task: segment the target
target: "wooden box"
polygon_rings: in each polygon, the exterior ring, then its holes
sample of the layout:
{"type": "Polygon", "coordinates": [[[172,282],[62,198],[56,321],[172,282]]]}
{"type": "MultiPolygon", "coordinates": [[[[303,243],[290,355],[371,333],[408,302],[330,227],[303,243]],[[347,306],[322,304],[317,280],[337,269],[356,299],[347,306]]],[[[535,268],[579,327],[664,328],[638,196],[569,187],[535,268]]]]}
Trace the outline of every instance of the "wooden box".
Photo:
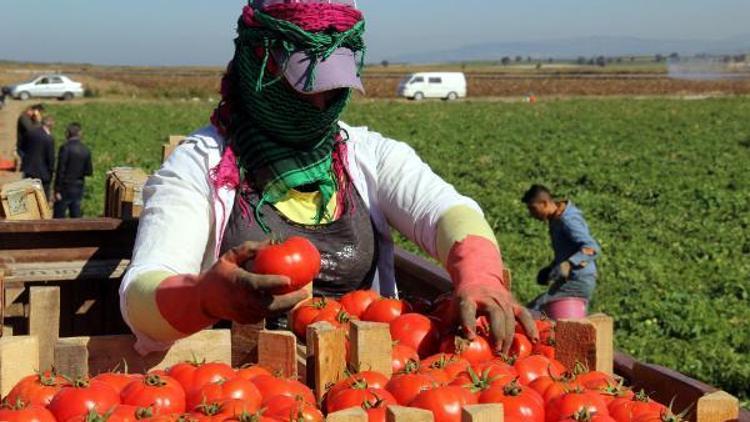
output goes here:
{"type": "Polygon", "coordinates": [[[143,205],[142,190],[149,176],[141,168],[121,167],[115,167],[107,173],[106,183],[105,206],[105,217],[109,217],[125,219],[130,219],[139,217],[143,205]]]}
{"type": "Polygon", "coordinates": [[[37,179],[24,179],[19,181],[4,184],[0,190],[0,199],[1,203],[0,212],[0,218],[4,219],[17,221],[22,220],[29,220],[50,219],[52,216],[41,182],[37,179]]]}
{"type": "Polygon", "coordinates": [[[0,171],[0,188],[5,185],[9,183],[16,182],[23,179],[23,173],[19,172],[11,171],[0,171]]]}

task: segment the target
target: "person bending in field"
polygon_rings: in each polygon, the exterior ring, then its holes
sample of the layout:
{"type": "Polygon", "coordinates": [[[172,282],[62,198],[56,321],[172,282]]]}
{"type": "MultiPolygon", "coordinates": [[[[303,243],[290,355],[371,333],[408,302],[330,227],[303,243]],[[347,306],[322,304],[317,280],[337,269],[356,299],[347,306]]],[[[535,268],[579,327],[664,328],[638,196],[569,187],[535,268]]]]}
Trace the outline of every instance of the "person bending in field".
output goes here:
{"type": "Polygon", "coordinates": [[[551,264],[538,272],[537,283],[550,286],[548,291],[537,297],[528,307],[533,310],[543,312],[555,319],[584,317],[590,300],[595,289],[597,274],[596,259],[601,255],[600,246],[593,238],[581,211],[569,200],[555,200],[549,189],[540,185],[533,185],[521,199],[527,206],[532,217],[548,223],[554,258],[551,264]]]}
{"type": "Polygon", "coordinates": [[[474,338],[477,312],[490,318],[497,351],[509,351],[517,317],[533,339],[537,334],[529,312],[515,302],[503,277],[503,264],[497,241],[477,202],[460,194],[429,168],[407,144],[389,139],[365,127],[352,127],[338,120],[355,90],[363,90],[359,75],[364,61],[364,19],[351,0],[252,0],[238,21],[234,56],[222,81],[222,99],[209,125],[188,136],[143,188],[144,201],[132,261],[120,287],[122,315],[137,337],[136,350],[142,353],[166,349],[175,341],[223,320],[251,323],[263,320],[275,328],[283,328],[283,321],[276,318],[310,295],[303,289],[280,295],[272,293],[273,289],[289,285],[288,277],[254,274],[246,270],[268,237],[304,236],[321,252],[321,270],[313,282],[313,295],[338,297],[355,289],[372,289],[389,298],[397,295],[391,226],[406,236],[446,267],[454,283],[454,302],[446,318],[463,327],[467,337],[474,338]]]}

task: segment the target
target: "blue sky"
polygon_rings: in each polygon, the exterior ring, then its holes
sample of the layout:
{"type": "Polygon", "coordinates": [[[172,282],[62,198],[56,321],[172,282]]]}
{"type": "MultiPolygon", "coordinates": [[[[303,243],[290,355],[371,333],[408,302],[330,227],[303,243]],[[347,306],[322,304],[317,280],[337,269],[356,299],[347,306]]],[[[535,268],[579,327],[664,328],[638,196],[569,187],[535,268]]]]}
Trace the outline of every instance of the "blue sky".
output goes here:
{"type": "MultiPolygon", "coordinates": [[[[359,0],[368,20],[368,61],[378,61],[418,51],[451,49],[471,44],[595,36],[629,36],[660,39],[719,39],[750,33],[750,0],[517,0],[512,2],[500,0],[359,0]]],[[[133,0],[125,1],[99,0],[0,0],[0,59],[36,61],[66,61],[104,64],[163,65],[221,65],[231,57],[235,21],[245,0],[133,0]]]]}

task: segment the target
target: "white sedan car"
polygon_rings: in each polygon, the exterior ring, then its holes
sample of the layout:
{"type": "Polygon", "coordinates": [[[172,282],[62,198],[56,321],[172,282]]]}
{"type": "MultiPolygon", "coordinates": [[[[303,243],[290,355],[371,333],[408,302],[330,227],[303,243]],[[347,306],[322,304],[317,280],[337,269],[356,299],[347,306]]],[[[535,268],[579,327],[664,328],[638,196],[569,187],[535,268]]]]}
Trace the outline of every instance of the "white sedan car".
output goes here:
{"type": "Polygon", "coordinates": [[[22,100],[26,100],[32,97],[47,97],[58,98],[64,100],[70,100],[76,97],[82,97],[84,94],[84,89],[81,83],[75,82],[66,76],[57,74],[39,76],[29,81],[7,87],[8,95],[14,98],[22,100]]]}

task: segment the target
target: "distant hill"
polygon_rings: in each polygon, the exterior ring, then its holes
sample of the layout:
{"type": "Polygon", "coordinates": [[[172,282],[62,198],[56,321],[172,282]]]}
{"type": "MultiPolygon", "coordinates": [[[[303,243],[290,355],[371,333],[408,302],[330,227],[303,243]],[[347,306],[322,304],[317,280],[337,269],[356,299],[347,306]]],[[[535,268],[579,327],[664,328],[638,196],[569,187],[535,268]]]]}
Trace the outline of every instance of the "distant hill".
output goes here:
{"type": "Polygon", "coordinates": [[[733,54],[750,52],[750,33],[721,40],[661,40],[632,37],[589,37],[520,42],[502,42],[475,44],[449,50],[421,51],[388,59],[396,62],[419,63],[437,63],[463,61],[475,61],[498,60],[505,56],[572,58],[582,56],[589,57],[601,55],[608,56],[648,55],[661,54],[667,55],[677,51],[680,55],[709,54],[733,54]]]}

